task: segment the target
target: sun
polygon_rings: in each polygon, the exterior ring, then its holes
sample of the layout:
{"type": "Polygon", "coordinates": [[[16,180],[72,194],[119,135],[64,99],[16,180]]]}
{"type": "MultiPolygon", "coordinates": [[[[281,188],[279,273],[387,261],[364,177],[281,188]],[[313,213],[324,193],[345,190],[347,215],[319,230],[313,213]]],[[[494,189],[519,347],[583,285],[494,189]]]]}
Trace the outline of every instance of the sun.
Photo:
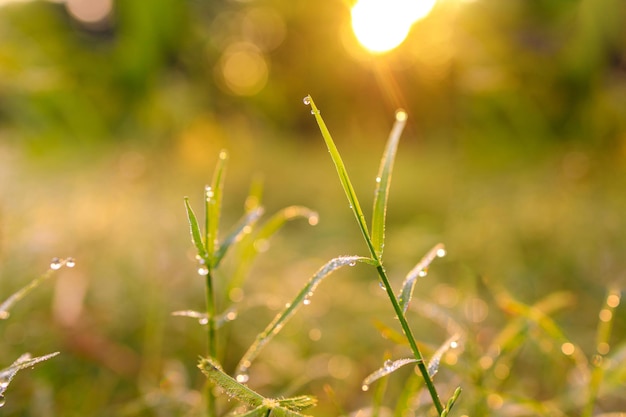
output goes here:
{"type": "Polygon", "coordinates": [[[358,0],[351,12],[353,31],[360,44],[372,53],[382,53],[392,50],[403,42],[408,35],[412,25],[418,20],[428,15],[437,0],[358,0]]]}

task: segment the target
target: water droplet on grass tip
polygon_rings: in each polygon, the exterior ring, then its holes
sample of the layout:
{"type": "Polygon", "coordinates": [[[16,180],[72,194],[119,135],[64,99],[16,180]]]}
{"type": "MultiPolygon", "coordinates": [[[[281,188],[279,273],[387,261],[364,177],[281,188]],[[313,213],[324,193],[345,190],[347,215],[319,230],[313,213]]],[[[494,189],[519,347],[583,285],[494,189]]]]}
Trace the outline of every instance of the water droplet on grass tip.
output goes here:
{"type": "Polygon", "coordinates": [[[309,225],[313,226],[317,225],[319,221],[319,217],[316,215],[311,215],[308,219],[308,221],[309,225]]]}
{"type": "Polygon", "coordinates": [[[8,318],[10,315],[11,314],[7,311],[0,311],[0,320],[8,319],[8,318]]]}
{"type": "Polygon", "coordinates": [[[361,388],[363,392],[364,391],[368,391],[369,389],[369,385],[365,384],[363,384],[361,388]]]}
{"type": "Polygon", "coordinates": [[[395,116],[397,121],[406,121],[408,117],[408,114],[402,109],[398,109],[396,112],[395,116]]]}
{"type": "Polygon", "coordinates": [[[439,257],[443,257],[446,256],[447,253],[445,249],[441,248],[436,251],[436,255],[439,257]]]}
{"type": "Polygon", "coordinates": [[[200,266],[197,271],[199,275],[204,276],[208,275],[209,271],[209,269],[205,266],[200,266]]]}
{"type": "Polygon", "coordinates": [[[249,375],[242,373],[243,374],[238,374],[235,379],[238,380],[236,381],[243,384],[249,381],[249,375]]]}
{"type": "Polygon", "coordinates": [[[67,257],[65,265],[69,268],[73,268],[76,264],[75,259],[71,257],[67,257]]]}
{"type": "Polygon", "coordinates": [[[308,106],[309,104],[310,106],[311,101],[311,97],[309,96],[307,96],[303,98],[303,103],[308,106]]]}
{"type": "Polygon", "coordinates": [[[56,270],[60,269],[62,265],[62,261],[58,257],[54,257],[51,261],[50,266],[51,269],[56,270]]]}

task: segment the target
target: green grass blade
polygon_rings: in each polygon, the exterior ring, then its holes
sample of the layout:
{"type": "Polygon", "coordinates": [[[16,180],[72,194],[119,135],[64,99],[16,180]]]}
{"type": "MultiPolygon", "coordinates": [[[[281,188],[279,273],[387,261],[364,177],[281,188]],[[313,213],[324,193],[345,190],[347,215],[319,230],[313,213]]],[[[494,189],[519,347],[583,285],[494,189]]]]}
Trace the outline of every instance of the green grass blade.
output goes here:
{"type": "Polygon", "coordinates": [[[253,179],[251,183],[247,198],[246,199],[244,205],[245,212],[249,212],[262,205],[261,204],[264,190],[263,177],[257,174],[253,179]]]}
{"type": "Polygon", "coordinates": [[[356,256],[345,256],[332,259],[316,272],[308,282],[294,298],[273,320],[256,338],[254,342],[243,356],[238,365],[236,371],[238,381],[243,382],[247,381],[247,373],[252,361],[256,358],[265,345],[277,334],[280,332],[286,323],[302,305],[308,304],[311,297],[317,287],[323,279],[334,271],[346,265],[354,265],[358,262],[372,263],[372,259],[356,256]]]}
{"type": "Polygon", "coordinates": [[[73,263],[75,261],[71,258],[62,260],[57,258],[53,259],[54,269],[52,266],[42,275],[34,279],[28,284],[17,291],[7,298],[0,306],[0,320],[8,318],[10,314],[9,310],[19,301],[43,282],[50,278],[56,270],[63,266],[68,265],[68,260],[73,263]]]}
{"type": "Polygon", "coordinates": [[[249,407],[255,408],[264,404],[264,397],[237,381],[222,370],[220,365],[214,360],[209,358],[201,358],[198,365],[201,371],[206,375],[208,379],[223,390],[228,396],[237,400],[243,403],[249,407]]]}
{"type": "Polygon", "coordinates": [[[372,257],[377,259],[377,253],[372,244],[366,221],[353,186],[350,180],[346,169],[339,152],[325,123],[318,109],[310,96],[306,96],[304,100],[305,104],[311,105],[312,113],[316,120],[335,166],[342,186],[347,197],[351,208],[372,255],[372,257]]]}
{"type": "Polygon", "coordinates": [[[184,199],[189,224],[192,242],[196,248],[198,255],[206,262],[208,262],[208,254],[205,246],[203,242],[202,236],[197,218],[190,204],[187,196],[184,199]]]}
{"type": "Polygon", "coordinates": [[[30,368],[39,363],[58,355],[60,353],[58,352],[53,353],[38,357],[32,358],[30,354],[26,353],[21,356],[10,366],[0,371],[0,397],[1,399],[5,391],[12,380],[19,371],[28,368],[30,368]]]}
{"type": "Polygon", "coordinates": [[[444,410],[441,414],[441,417],[447,417],[449,414],[460,395],[462,391],[461,387],[457,387],[454,392],[452,396],[448,402],[444,410]]]}
{"type": "Polygon", "coordinates": [[[206,250],[209,256],[210,264],[211,268],[215,266],[215,251],[218,244],[218,233],[221,210],[221,205],[222,201],[225,169],[228,158],[228,153],[223,149],[219,155],[218,161],[214,172],[211,186],[205,189],[206,218],[205,221],[205,240],[206,250]]]}
{"type": "Polygon", "coordinates": [[[238,264],[229,282],[228,293],[234,288],[241,288],[247,274],[258,254],[267,248],[270,238],[280,230],[287,222],[304,217],[310,225],[317,225],[319,218],[318,214],[314,211],[302,206],[291,206],[282,209],[276,213],[259,227],[256,232],[246,235],[238,246],[236,258],[238,259],[238,264]]]}
{"type": "Polygon", "coordinates": [[[405,359],[394,360],[396,361],[387,360],[382,367],[377,370],[369,375],[363,380],[362,385],[362,390],[367,391],[370,385],[377,380],[394,372],[398,369],[408,364],[420,362],[416,359],[412,358],[403,358],[405,359]]]}
{"type": "Polygon", "coordinates": [[[389,136],[376,179],[376,183],[372,215],[372,220],[371,237],[373,246],[379,258],[382,259],[384,246],[385,230],[386,213],[389,190],[393,167],[399,141],[401,135],[407,120],[407,113],[399,109],[396,113],[396,120],[389,136]]]}
{"type": "Polygon", "coordinates": [[[291,398],[278,399],[278,404],[282,407],[289,409],[293,411],[301,411],[314,406],[317,404],[317,398],[312,396],[306,395],[300,395],[302,396],[290,397],[291,398]]]}
{"type": "Polygon", "coordinates": [[[446,340],[437,350],[431,358],[427,366],[428,372],[431,378],[435,376],[438,371],[441,359],[446,352],[451,349],[457,347],[457,343],[460,338],[460,335],[456,334],[446,340]]]}
{"type": "Polygon", "coordinates": [[[214,263],[214,267],[218,267],[230,247],[235,243],[241,240],[244,235],[250,232],[251,228],[264,213],[264,209],[259,206],[247,213],[224,239],[215,253],[214,263]]]}
{"type": "Polygon", "coordinates": [[[429,266],[435,258],[445,256],[446,252],[443,244],[440,243],[432,248],[416,265],[407,275],[403,283],[400,295],[399,294],[398,301],[403,312],[406,313],[412,296],[417,278],[426,275],[429,266]]]}

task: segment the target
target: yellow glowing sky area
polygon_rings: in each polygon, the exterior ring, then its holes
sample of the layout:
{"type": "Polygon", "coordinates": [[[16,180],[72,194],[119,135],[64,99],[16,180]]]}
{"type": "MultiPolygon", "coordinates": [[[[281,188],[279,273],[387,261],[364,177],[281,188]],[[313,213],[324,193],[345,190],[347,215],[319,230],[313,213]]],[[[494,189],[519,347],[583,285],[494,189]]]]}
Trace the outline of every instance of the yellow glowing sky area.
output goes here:
{"type": "Polygon", "coordinates": [[[406,39],[413,24],[418,20],[428,15],[434,6],[437,0],[358,0],[352,9],[352,27],[357,39],[362,46],[373,53],[383,53],[391,50],[399,45],[406,39]]]}

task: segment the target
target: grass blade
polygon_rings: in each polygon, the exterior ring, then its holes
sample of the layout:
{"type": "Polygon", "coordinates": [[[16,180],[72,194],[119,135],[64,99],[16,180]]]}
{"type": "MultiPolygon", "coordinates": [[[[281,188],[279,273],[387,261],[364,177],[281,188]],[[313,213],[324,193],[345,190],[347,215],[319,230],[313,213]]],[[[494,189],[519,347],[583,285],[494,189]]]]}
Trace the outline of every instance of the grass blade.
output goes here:
{"type": "Polygon", "coordinates": [[[22,355],[9,367],[0,371],[0,399],[3,395],[11,381],[20,370],[32,367],[37,364],[58,355],[60,353],[58,352],[53,353],[38,357],[32,358],[31,355],[27,353],[22,355]]]}
{"type": "Polygon", "coordinates": [[[228,293],[234,288],[238,288],[242,286],[246,276],[256,256],[266,248],[270,238],[280,230],[287,222],[300,218],[305,218],[310,225],[317,225],[319,218],[318,214],[314,211],[302,206],[291,206],[282,209],[276,213],[268,220],[261,225],[256,232],[245,236],[238,248],[237,258],[239,262],[229,282],[228,293]]]}
{"type": "Polygon", "coordinates": [[[385,230],[386,213],[389,190],[394,161],[397,151],[399,140],[407,120],[407,113],[399,109],[396,113],[396,120],[389,136],[376,179],[376,183],[372,216],[372,220],[371,237],[373,246],[379,259],[382,259],[384,246],[385,230]]]}
{"type": "Polygon", "coordinates": [[[438,371],[441,359],[445,353],[449,350],[457,347],[457,343],[460,338],[460,335],[456,334],[446,340],[437,350],[432,357],[427,366],[428,372],[431,378],[435,376],[438,371]]]}
{"type": "Polygon", "coordinates": [[[239,362],[236,372],[238,381],[242,382],[246,382],[248,377],[247,373],[252,361],[256,358],[265,345],[283,328],[285,324],[295,313],[301,306],[308,303],[315,290],[322,280],[334,271],[346,265],[354,265],[358,262],[364,262],[371,263],[372,259],[356,256],[345,256],[332,259],[319,269],[295,297],[292,302],[287,304],[284,310],[279,313],[274,319],[258,336],[239,362]]]}
{"type": "Polygon", "coordinates": [[[75,264],[75,260],[72,258],[68,258],[64,259],[54,258],[51,263],[50,268],[42,275],[34,279],[28,284],[17,291],[7,298],[0,306],[0,320],[8,318],[10,314],[9,310],[19,301],[43,282],[50,278],[54,272],[64,266],[72,268],[75,264]]]}
{"type": "Polygon", "coordinates": [[[219,247],[215,254],[214,267],[218,267],[228,250],[233,244],[241,240],[244,235],[250,232],[251,228],[264,213],[264,209],[259,206],[247,213],[226,237],[219,247]]]}
{"type": "Polygon", "coordinates": [[[197,250],[199,257],[203,259],[205,263],[208,262],[208,254],[204,245],[201,233],[199,224],[196,216],[190,204],[187,196],[184,199],[189,224],[192,241],[197,250]]]}
{"type": "Polygon", "coordinates": [[[205,188],[206,207],[205,232],[206,246],[206,250],[209,256],[210,264],[211,268],[215,266],[215,249],[218,244],[218,232],[221,210],[221,206],[223,191],[225,167],[228,159],[228,153],[223,149],[219,155],[218,161],[214,172],[211,186],[205,188]]]}
{"type": "Polygon", "coordinates": [[[370,385],[377,380],[387,375],[408,364],[420,362],[416,359],[412,358],[403,358],[405,359],[394,360],[396,361],[387,360],[382,367],[377,370],[369,375],[363,380],[362,387],[364,391],[368,390],[370,385]]]}
{"type": "Polygon", "coordinates": [[[429,266],[435,258],[445,256],[446,252],[443,244],[440,243],[432,248],[416,265],[407,275],[403,283],[400,295],[399,294],[398,301],[403,312],[406,313],[411,299],[417,278],[426,275],[429,266]]]}
{"type": "Polygon", "coordinates": [[[208,358],[201,358],[198,365],[201,371],[206,375],[208,379],[223,390],[229,397],[234,398],[248,406],[254,408],[263,405],[265,398],[251,389],[235,380],[235,379],[223,372],[220,365],[212,359],[208,358]]]}
{"type": "Polygon", "coordinates": [[[305,104],[310,105],[315,118],[334,164],[336,168],[341,184],[348,199],[351,208],[355,216],[362,233],[365,239],[372,256],[377,258],[377,253],[372,244],[366,221],[354,189],[350,180],[346,169],[339,152],[325,123],[318,109],[310,96],[306,96],[304,100],[305,104]]]}
{"type": "Polygon", "coordinates": [[[284,407],[293,411],[301,411],[314,406],[317,404],[317,398],[307,395],[302,395],[300,396],[293,397],[282,399],[278,399],[278,404],[282,407],[284,407]]]}

